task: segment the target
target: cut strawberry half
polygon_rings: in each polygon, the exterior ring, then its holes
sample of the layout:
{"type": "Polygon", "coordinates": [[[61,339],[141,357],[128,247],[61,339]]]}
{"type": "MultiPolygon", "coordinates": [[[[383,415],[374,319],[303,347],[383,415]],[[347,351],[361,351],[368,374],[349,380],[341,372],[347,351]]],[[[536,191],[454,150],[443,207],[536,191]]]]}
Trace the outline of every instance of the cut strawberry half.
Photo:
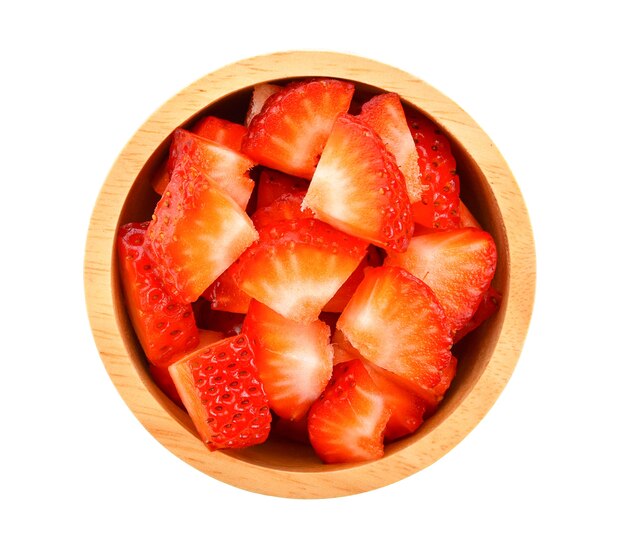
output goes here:
{"type": "Polygon", "coordinates": [[[259,240],[250,246],[238,260],[235,270],[235,280],[241,289],[255,299],[263,303],[286,318],[303,323],[311,322],[317,318],[323,308],[357,267],[367,251],[367,243],[343,233],[324,223],[314,219],[301,219],[292,221],[282,221],[267,226],[259,231],[259,240]]]}
{"type": "Polygon", "coordinates": [[[430,288],[420,280],[398,267],[385,266],[366,270],[364,278],[337,322],[337,327],[354,348],[369,361],[395,374],[407,386],[419,394],[420,390],[434,388],[441,380],[442,370],[450,363],[452,339],[449,334],[444,311],[430,288]]]}
{"type": "Polygon", "coordinates": [[[407,122],[416,146],[421,177],[422,192],[420,200],[412,204],[412,210],[414,221],[427,227],[446,229],[459,227],[460,184],[458,175],[456,171],[456,161],[451,149],[450,143],[439,127],[423,114],[413,112],[407,115],[407,122]]]}
{"type": "Polygon", "coordinates": [[[363,105],[359,117],[372,127],[381,138],[387,148],[394,156],[397,164],[405,179],[409,201],[413,203],[420,200],[422,191],[416,146],[409,128],[399,95],[395,93],[384,93],[373,97],[363,105]]]}
{"type": "Polygon", "coordinates": [[[335,123],[304,200],[304,206],[312,209],[315,217],[351,235],[362,238],[378,246],[403,251],[407,246],[412,233],[413,226],[405,181],[392,156],[386,148],[379,136],[363,121],[349,115],[341,115],[335,123]]]}
{"type": "Polygon", "coordinates": [[[249,158],[222,145],[182,129],[177,129],[174,133],[169,156],[167,168],[171,175],[176,164],[182,157],[186,157],[211,183],[229,195],[244,211],[254,188],[254,183],[247,172],[255,165],[249,158]]]}
{"type": "Polygon", "coordinates": [[[284,194],[306,192],[309,184],[309,181],[277,171],[269,169],[264,169],[260,171],[257,194],[257,210],[270,205],[284,194]]]}
{"type": "Polygon", "coordinates": [[[314,217],[311,209],[306,209],[302,210],[302,205],[305,194],[303,191],[299,193],[285,193],[268,205],[262,208],[259,208],[252,214],[251,219],[257,230],[259,230],[278,221],[289,220],[295,220],[314,217]]]}
{"type": "Polygon", "coordinates": [[[242,448],[262,443],[269,436],[271,416],[267,398],[254,361],[254,353],[246,336],[239,335],[205,346],[170,366],[169,371],[179,394],[202,440],[210,450],[229,448],[242,448]]]}
{"type": "Polygon", "coordinates": [[[331,380],[321,397],[312,405],[308,417],[308,427],[310,441],[317,455],[326,463],[344,463],[376,460],[384,455],[383,436],[386,425],[390,417],[390,411],[385,403],[384,398],[362,363],[357,359],[334,366],[331,380]]]}
{"type": "Polygon", "coordinates": [[[154,262],[146,249],[145,240],[148,222],[127,224],[120,227],[118,235],[118,262],[128,310],[133,326],[147,359],[155,366],[167,366],[176,356],[196,347],[199,341],[198,332],[191,306],[182,302],[173,296],[157,272],[154,262]]]}
{"type": "Polygon", "coordinates": [[[292,420],[299,420],[306,414],[311,405],[320,395],[331,378],[333,354],[330,344],[330,327],[318,320],[304,324],[287,319],[256,300],[252,300],[244,324],[243,331],[249,338],[254,351],[260,378],[263,383],[268,396],[270,407],[280,417],[292,420]]]}
{"type": "Polygon", "coordinates": [[[497,261],[497,251],[492,237],[487,232],[472,228],[435,231],[417,236],[413,238],[407,251],[403,253],[390,252],[384,264],[402,267],[425,282],[435,293],[446,314],[450,329],[453,335],[467,324],[474,313],[487,290],[494,275],[497,261]]]}
{"type": "Polygon", "coordinates": [[[248,129],[245,126],[220,118],[213,116],[205,116],[197,121],[191,129],[191,132],[199,136],[221,144],[237,152],[241,151],[241,143],[248,129]]]}
{"type": "Polygon", "coordinates": [[[258,114],[253,117],[248,128],[248,132],[242,143],[242,151],[254,161],[265,166],[299,177],[310,179],[312,176],[334,122],[337,116],[348,111],[354,88],[352,83],[329,79],[317,79],[290,84],[269,96],[258,114]]]}
{"type": "Polygon", "coordinates": [[[456,332],[454,339],[455,343],[459,341],[469,333],[473,331],[481,325],[485,321],[497,312],[500,306],[502,298],[502,294],[492,286],[490,286],[480,302],[475,312],[467,323],[461,329],[456,332]]]}
{"type": "Polygon", "coordinates": [[[214,186],[205,175],[200,172],[193,161],[184,158],[175,165],[168,188],[157,205],[151,222],[147,230],[148,244],[152,251],[160,274],[172,289],[175,296],[186,302],[194,301],[225,271],[258,236],[249,218],[237,203],[214,186]]]}
{"type": "Polygon", "coordinates": [[[268,83],[261,83],[253,87],[253,91],[246,115],[245,125],[248,127],[253,119],[261,110],[267,99],[282,88],[281,86],[268,83]]]}

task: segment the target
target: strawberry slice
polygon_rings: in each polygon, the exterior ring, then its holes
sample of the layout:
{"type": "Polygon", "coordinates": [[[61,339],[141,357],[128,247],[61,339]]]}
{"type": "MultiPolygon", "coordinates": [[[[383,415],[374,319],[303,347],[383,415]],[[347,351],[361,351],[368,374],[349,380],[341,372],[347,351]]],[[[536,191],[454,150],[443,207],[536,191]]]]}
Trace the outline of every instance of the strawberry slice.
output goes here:
{"type": "Polygon", "coordinates": [[[389,252],[384,264],[402,267],[425,282],[435,293],[445,312],[453,335],[467,324],[474,313],[487,290],[494,276],[497,260],[497,251],[492,237],[487,232],[472,228],[464,228],[452,230],[439,230],[417,236],[412,239],[407,252],[401,253],[389,252]]]}
{"type": "Polygon", "coordinates": [[[298,193],[285,193],[268,205],[258,209],[252,214],[251,219],[257,230],[261,229],[278,221],[287,220],[294,220],[313,217],[311,210],[307,209],[302,210],[302,203],[306,192],[298,193]]]}
{"type": "Polygon", "coordinates": [[[248,335],[255,353],[255,360],[269,400],[270,408],[280,417],[292,420],[299,420],[306,414],[311,405],[320,395],[330,379],[332,371],[333,352],[330,343],[330,327],[318,320],[304,324],[287,319],[256,300],[252,300],[243,327],[243,332],[248,335]]]}
{"type": "Polygon", "coordinates": [[[497,312],[500,306],[502,298],[502,294],[492,286],[490,286],[480,302],[475,312],[465,326],[456,332],[454,339],[455,343],[459,341],[469,333],[479,327],[486,320],[497,312]]]}
{"type": "Polygon", "coordinates": [[[241,448],[259,444],[265,441],[270,432],[271,415],[263,385],[260,381],[254,359],[254,353],[246,335],[238,335],[204,346],[193,353],[170,366],[169,371],[178,392],[202,440],[210,450],[229,448],[241,448]]]}
{"type": "Polygon", "coordinates": [[[416,146],[408,126],[405,114],[398,93],[384,93],[373,97],[363,105],[359,117],[374,129],[381,138],[387,148],[394,156],[397,164],[405,179],[409,201],[413,203],[420,200],[422,191],[416,146]]]}
{"type": "Polygon", "coordinates": [[[242,151],[254,161],[265,166],[299,177],[310,179],[314,171],[334,122],[337,116],[348,111],[354,88],[352,83],[329,79],[318,79],[292,83],[272,94],[264,103],[260,113],[253,117],[242,143],[242,151]]]}
{"type": "Polygon", "coordinates": [[[251,301],[251,297],[239,288],[234,278],[234,273],[235,265],[233,264],[225,271],[203,292],[202,296],[211,302],[211,307],[215,310],[245,314],[251,301]]]}
{"type": "Polygon", "coordinates": [[[341,115],[335,123],[304,200],[304,206],[311,208],[317,218],[351,235],[362,238],[380,247],[403,251],[407,246],[413,230],[409,201],[403,175],[399,170],[392,155],[388,152],[379,136],[364,122],[351,115],[341,115]]]}
{"type": "Polygon", "coordinates": [[[269,169],[263,169],[260,174],[259,178],[257,194],[257,209],[265,207],[269,205],[286,193],[295,193],[306,192],[309,184],[309,181],[277,171],[269,169]]]}
{"type": "Polygon", "coordinates": [[[308,323],[316,319],[325,305],[357,267],[367,251],[367,243],[345,234],[320,221],[308,218],[299,220],[278,222],[267,226],[259,231],[259,239],[246,250],[237,262],[235,270],[235,281],[243,291],[285,317],[298,322],[308,323]]]}
{"type": "Polygon", "coordinates": [[[456,169],[456,161],[451,149],[450,143],[439,127],[423,114],[414,112],[407,115],[407,122],[416,146],[418,157],[418,163],[421,174],[422,193],[419,201],[412,204],[413,220],[427,227],[444,229],[459,227],[460,184],[456,169]]]}
{"type": "Polygon", "coordinates": [[[380,458],[384,455],[383,436],[386,425],[390,417],[390,412],[385,403],[384,398],[362,363],[358,359],[335,365],[330,382],[320,398],[312,405],[308,417],[308,427],[310,441],[317,455],[326,463],[342,463],[368,461],[380,458]]]}
{"type": "Polygon", "coordinates": [[[246,115],[245,125],[248,127],[253,119],[261,110],[267,99],[282,88],[281,86],[268,83],[262,83],[254,86],[250,102],[246,115]]]}
{"type": "Polygon", "coordinates": [[[444,311],[430,288],[420,280],[398,267],[384,266],[367,270],[364,278],[338,320],[337,327],[353,347],[369,361],[393,373],[409,388],[419,394],[421,390],[434,388],[441,381],[442,371],[450,362],[452,340],[448,332],[444,311]]]}
{"type": "Polygon", "coordinates": [[[148,242],[160,274],[173,289],[174,295],[186,302],[194,301],[225,271],[258,236],[248,216],[230,197],[217,189],[189,158],[185,157],[175,165],[168,188],[158,203],[147,231],[148,242]]]}
{"type": "Polygon", "coordinates": [[[220,118],[213,116],[205,116],[197,121],[191,129],[191,132],[199,136],[223,145],[237,152],[241,151],[241,143],[248,129],[245,126],[220,118]]]}
{"type": "Polygon", "coordinates": [[[472,213],[466,206],[463,201],[459,201],[459,227],[473,227],[478,229],[482,229],[482,227],[478,221],[472,213]]]}
{"type": "Polygon", "coordinates": [[[183,157],[187,157],[199,171],[203,173],[211,183],[229,195],[244,211],[253,191],[254,183],[247,172],[255,165],[249,158],[222,145],[182,129],[177,129],[174,133],[167,166],[169,172],[171,173],[176,163],[183,157]]]}
{"type": "Polygon", "coordinates": [[[147,358],[154,366],[166,366],[176,356],[196,347],[199,341],[198,332],[191,306],[176,299],[164,284],[156,270],[155,264],[146,248],[145,241],[148,222],[127,224],[120,227],[117,242],[119,268],[128,310],[134,329],[147,358]]]}

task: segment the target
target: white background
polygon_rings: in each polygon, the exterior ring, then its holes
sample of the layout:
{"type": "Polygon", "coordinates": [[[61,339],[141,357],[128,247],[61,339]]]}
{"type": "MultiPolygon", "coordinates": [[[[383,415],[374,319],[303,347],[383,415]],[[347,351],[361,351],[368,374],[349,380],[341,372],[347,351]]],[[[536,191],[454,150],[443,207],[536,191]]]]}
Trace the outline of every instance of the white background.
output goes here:
{"type": "Polygon", "coordinates": [[[625,543],[625,462],[624,249],[625,146],[624,21],[613,2],[357,2],[206,2],[5,2],[0,9],[1,269],[1,358],[0,543],[148,543],[243,542],[454,543],[578,542],[625,543]],[[206,477],[168,452],[135,420],[108,379],[93,343],[84,306],[82,263],[88,221],[100,186],[121,148],[151,113],[180,89],[225,64],[259,54],[292,49],[332,50],[369,57],[419,76],[460,104],[487,131],[511,166],[527,202],[536,239],[538,279],[535,309],[527,341],[512,379],[490,413],[464,441],[434,465],[397,484],[349,498],[308,501],[279,499],[245,492],[206,477]]]}

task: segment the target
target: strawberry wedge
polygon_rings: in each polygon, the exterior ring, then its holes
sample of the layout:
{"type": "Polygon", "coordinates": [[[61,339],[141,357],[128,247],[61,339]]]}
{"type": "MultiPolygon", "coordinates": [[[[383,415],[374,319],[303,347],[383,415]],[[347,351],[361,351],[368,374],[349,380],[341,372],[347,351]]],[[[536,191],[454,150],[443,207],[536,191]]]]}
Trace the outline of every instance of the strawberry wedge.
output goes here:
{"type": "Polygon", "coordinates": [[[220,118],[213,116],[205,116],[197,121],[192,127],[191,132],[199,136],[223,145],[235,151],[239,152],[241,148],[241,143],[247,131],[245,126],[220,118]]]}
{"type": "Polygon", "coordinates": [[[299,177],[310,179],[314,171],[336,117],[347,112],[354,92],[354,87],[352,83],[329,79],[317,79],[292,83],[272,94],[265,101],[260,112],[251,119],[247,134],[242,141],[242,151],[254,161],[265,166],[299,177]]]}
{"type": "Polygon", "coordinates": [[[341,115],[335,123],[305,197],[303,205],[313,210],[315,217],[351,235],[359,237],[385,249],[389,248],[398,251],[404,251],[408,245],[413,229],[409,200],[404,177],[397,166],[395,160],[378,135],[363,121],[351,115],[341,115]]]}
{"type": "Polygon", "coordinates": [[[367,243],[354,237],[345,234],[318,220],[309,218],[290,221],[282,221],[271,224],[259,230],[259,240],[250,246],[237,261],[234,274],[238,286],[251,297],[263,303],[286,318],[299,322],[307,323],[317,319],[321,311],[357,267],[367,252],[367,243]]]}

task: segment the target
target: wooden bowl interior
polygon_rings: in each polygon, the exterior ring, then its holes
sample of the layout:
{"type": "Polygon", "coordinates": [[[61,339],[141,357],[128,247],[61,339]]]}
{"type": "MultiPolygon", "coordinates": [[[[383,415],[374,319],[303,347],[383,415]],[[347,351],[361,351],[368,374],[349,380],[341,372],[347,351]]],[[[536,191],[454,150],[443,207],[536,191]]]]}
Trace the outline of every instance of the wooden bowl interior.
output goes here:
{"type": "MultiPolygon", "coordinates": [[[[484,175],[465,147],[452,134],[446,133],[451,142],[455,155],[462,188],[462,198],[484,228],[494,236],[500,257],[493,285],[504,295],[500,311],[456,346],[454,352],[459,361],[457,374],[445,398],[435,414],[423,424],[415,434],[386,446],[386,457],[419,440],[451,415],[478,381],[489,361],[499,336],[506,309],[510,266],[505,227],[494,196],[484,175]]],[[[251,448],[226,452],[229,456],[260,466],[291,471],[316,472],[331,472],[347,466],[322,464],[310,447],[271,437],[265,444],[251,448]]],[[[119,279],[117,275],[113,280],[115,312],[125,344],[135,370],[148,390],[159,402],[165,411],[191,433],[198,436],[188,415],[168,399],[153,382],[148,372],[148,363],[135,335],[126,311],[119,279]]],[[[151,182],[161,164],[166,160],[171,138],[170,134],[155,151],[140,172],[133,184],[120,215],[117,227],[126,223],[149,220],[159,197],[152,189],[151,182]]],[[[210,114],[243,124],[245,114],[253,89],[246,88],[222,98],[187,120],[182,127],[189,127],[200,117],[210,114]]],[[[366,100],[368,96],[384,91],[355,81],[356,86],[355,101],[366,100]]],[[[114,254],[114,271],[118,270],[114,254]]],[[[404,103],[411,109],[418,106],[404,103]]]]}

